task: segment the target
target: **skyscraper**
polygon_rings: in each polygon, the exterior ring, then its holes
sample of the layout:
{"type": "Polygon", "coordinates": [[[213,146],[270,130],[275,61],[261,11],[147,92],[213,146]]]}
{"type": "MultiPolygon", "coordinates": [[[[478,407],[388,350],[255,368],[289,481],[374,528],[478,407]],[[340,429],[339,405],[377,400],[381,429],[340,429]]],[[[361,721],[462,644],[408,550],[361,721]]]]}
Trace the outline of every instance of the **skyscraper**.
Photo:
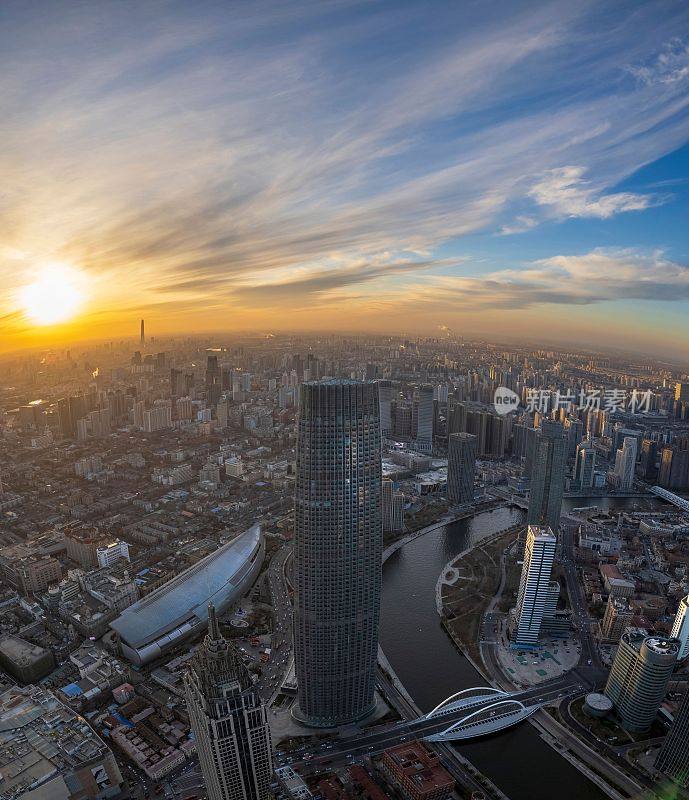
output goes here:
{"type": "Polygon", "coordinates": [[[590,440],[585,440],[577,445],[576,450],[574,477],[574,482],[577,487],[581,489],[587,489],[592,487],[594,482],[596,455],[593,444],[590,440]]]}
{"type": "Polygon", "coordinates": [[[399,532],[403,530],[404,510],[404,497],[403,493],[394,489],[394,484],[392,480],[382,480],[382,525],[384,533],[399,532]]]}
{"type": "Polygon", "coordinates": [[[185,677],[185,693],[191,728],[194,733],[208,800],[267,800],[272,797],[270,786],[272,771],[271,738],[265,707],[237,650],[221,636],[214,606],[208,605],[208,632],[202,644],[189,662],[190,667],[185,677]]]}
{"type": "Polygon", "coordinates": [[[656,716],[666,692],[668,683],[676,663],[679,646],[677,639],[647,635],[645,630],[629,627],[621,637],[604,692],[613,703],[624,728],[629,731],[642,733],[648,730],[656,716]]]}
{"type": "Polygon", "coordinates": [[[564,473],[567,443],[563,435],[563,429],[560,424],[545,419],[541,426],[536,443],[535,448],[527,517],[527,523],[531,525],[548,526],[555,534],[558,530],[564,487],[564,473]]]}
{"type": "Polygon", "coordinates": [[[689,656],[689,595],[680,600],[678,610],[676,614],[671,632],[671,636],[680,640],[680,650],[678,656],[679,660],[689,656]]]}
{"type": "Polygon", "coordinates": [[[294,559],[295,603],[295,661],[298,690],[298,707],[293,711],[296,718],[312,726],[325,727],[348,723],[366,716],[373,709],[381,588],[382,526],[381,494],[382,472],[378,385],[346,380],[331,380],[318,383],[305,383],[301,385],[296,473],[294,559]]]}
{"type": "Polygon", "coordinates": [[[516,608],[516,623],[514,642],[517,647],[533,647],[537,645],[541,629],[541,625],[546,612],[552,605],[552,591],[550,587],[550,580],[556,545],[556,537],[550,528],[529,525],[516,608]]]}
{"type": "Polygon", "coordinates": [[[140,319],[140,344],[143,345],[145,344],[145,328],[144,319],[140,319]]]}
{"type": "Polygon", "coordinates": [[[412,436],[415,441],[417,448],[426,451],[431,451],[433,442],[433,410],[434,406],[433,387],[429,385],[424,385],[416,388],[414,392],[412,412],[412,436]]]}
{"type": "Polygon", "coordinates": [[[685,787],[689,784],[689,690],[686,690],[683,700],[676,714],[671,728],[659,752],[655,762],[655,768],[664,773],[676,783],[685,787]]]}
{"type": "Polygon", "coordinates": [[[380,421],[381,433],[384,437],[392,434],[392,425],[391,404],[395,395],[395,384],[388,380],[383,380],[378,383],[379,389],[380,421]]]}
{"type": "Polygon", "coordinates": [[[619,489],[627,490],[632,487],[634,479],[638,441],[636,437],[624,437],[622,447],[616,451],[616,458],[614,472],[614,484],[619,489]]]}
{"type": "Polygon", "coordinates": [[[451,433],[448,439],[448,463],[447,486],[448,498],[451,503],[463,504],[472,502],[474,494],[474,484],[477,440],[476,436],[466,433],[451,433]]]}

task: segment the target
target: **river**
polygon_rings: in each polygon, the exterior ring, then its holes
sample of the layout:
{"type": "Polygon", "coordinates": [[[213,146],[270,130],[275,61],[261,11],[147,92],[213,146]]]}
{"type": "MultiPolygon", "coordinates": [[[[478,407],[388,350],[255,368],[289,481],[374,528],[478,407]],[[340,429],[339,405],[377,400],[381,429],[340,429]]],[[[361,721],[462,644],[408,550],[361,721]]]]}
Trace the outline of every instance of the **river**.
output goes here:
{"type": "MultiPolygon", "coordinates": [[[[381,631],[381,645],[395,672],[419,707],[425,711],[460,689],[484,685],[484,679],[455,647],[440,625],[435,602],[435,586],[442,569],[448,561],[475,542],[522,519],[524,513],[516,509],[500,508],[437,529],[410,542],[391,555],[384,565],[381,631]]],[[[555,792],[560,800],[601,800],[605,795],[579,771],[541,739],[536,729],[528,722],[505,731],[461,745],[461,751],[513,800],[550,800],[555,792]]],[[[564,499],[562,511],[595,504],[601,509],[630,507],[639,500],[632,498],[577,498],[564,499]]]]}

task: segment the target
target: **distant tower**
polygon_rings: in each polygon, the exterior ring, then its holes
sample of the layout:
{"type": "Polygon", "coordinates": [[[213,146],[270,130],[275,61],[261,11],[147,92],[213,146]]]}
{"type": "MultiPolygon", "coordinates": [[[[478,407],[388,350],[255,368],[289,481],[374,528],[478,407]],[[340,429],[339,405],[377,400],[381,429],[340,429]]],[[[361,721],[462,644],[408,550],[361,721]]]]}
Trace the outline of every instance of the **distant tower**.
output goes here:
{"type": "Polygon", "coordinates": [[[612,702],[624,728],[630,732],[643,733],[651,727],[665,695],[668,683],[676,663],[680,644],[678,639],[647,635],[646,631],[636,628],[629,628],[621,637],[604,692],[612,702]]]}
{"type": "Polygon", "coordinates": [[[517,621],[514,640],[517,647],[533,647],[537,646],[544,617],[554,612],[554,589],[550,581],[556,546],[556,537],[550,528],[529,525],[516,609],[517,621]]]}
{"type": "Polygon", "coordinates": [[[144,319],[141,319],[140,324],[140,344],[143,345],[145,344],[145,328],[144,319]]]}
{"type": "Polygon", "coordinates": [[[689,784],[689,690],[686,690],[683,701],[675,715],[672,726],[659,752],[655,762],[655,768],[663,772],[676,783],[685,787],[689,784]]]}
{"type": "Polygon", "coordinates": [[[448,459],[447,492],[449,501],[454,504],[462,504],[471,503],[474,498],[474,486],[477,440],[476,436],[466,433],[450,433],[448,440],[448,459]]]}
{"type": "Polygon", "coordinates": [[[298,707],[294,711],[295,718],[317,728],[346,724],[362,718],[373,710],[382,576],[382,473],[380,419],[378,384],[346,380],[329,380],[301,384],[296,473],[294,555],[295,605],[294,626],[296,676],[298,687],[298,707]]]}
{"type": "Polygon", "coordinates": [[[265,707],[253,684],[251,676],[234,646],[225,640],[220,633],[214,607],[208,604],[208,633],[189,663],[189,670],[184,678],[187,708],[196,743],[202,773],[209,800],[267,800],[273,796],[270,789],[272,773],[271,736],[265,707]]]}

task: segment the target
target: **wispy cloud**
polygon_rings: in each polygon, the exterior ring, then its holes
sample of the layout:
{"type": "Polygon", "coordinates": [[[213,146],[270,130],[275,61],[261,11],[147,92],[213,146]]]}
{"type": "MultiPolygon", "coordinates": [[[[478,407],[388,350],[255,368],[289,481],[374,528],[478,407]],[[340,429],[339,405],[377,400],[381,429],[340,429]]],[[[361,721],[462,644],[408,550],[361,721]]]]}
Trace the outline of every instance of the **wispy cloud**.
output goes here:
{"type": "Polygon", "coordinates": [[[546,305],[593,305],[605,302],[619,303],[628,300],[679,302],[689,300],[689,267],[671,261],[660,251],[651,253],[630,249],[596,249],[580,255],[560,255],[536,261],[522,269],[501,269],[481,277],[445,276],[408,288],[410,302],[427,304],[441,311],[451,310],[504,309],[516,310],[546,305]]]}
{"type": "Polygon", "coordinates": [[[565,217],[595,217],[604,219],[623,212],[643,210],[660,202],[660,198],[647,194],[639,194],[628,192],[605,193],[584,180],[585,168],[576,166],[568,166],[548,171],[529,189],[529,195],[538,205],[550,208],[554,214],[565,217]]]}

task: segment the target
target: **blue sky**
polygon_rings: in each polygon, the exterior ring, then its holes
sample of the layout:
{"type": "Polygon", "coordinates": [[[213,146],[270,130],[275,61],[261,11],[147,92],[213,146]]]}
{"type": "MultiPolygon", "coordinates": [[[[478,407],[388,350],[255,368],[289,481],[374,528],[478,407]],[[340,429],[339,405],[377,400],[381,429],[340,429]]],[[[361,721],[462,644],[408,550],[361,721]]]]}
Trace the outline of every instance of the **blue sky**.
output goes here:
{"type": "Polygon", "coordinates": [[[689,307],[689,6],[684,2],[345,2],[5,2],[0,8],[0,169],[0,274],[9,290],[1,310],[8,340],[28,335],[16,296],[45,264],[66,264],[82,275],[86,301],[81,322],[93,330],[124,330],[142,313],[159,329],[295,328],[431,332],[444,325],[460,333],[502,339],[529,336],[588,345],[605,343],[678,356],[689,355],[689,338],[682,329],[689,307]]]}

